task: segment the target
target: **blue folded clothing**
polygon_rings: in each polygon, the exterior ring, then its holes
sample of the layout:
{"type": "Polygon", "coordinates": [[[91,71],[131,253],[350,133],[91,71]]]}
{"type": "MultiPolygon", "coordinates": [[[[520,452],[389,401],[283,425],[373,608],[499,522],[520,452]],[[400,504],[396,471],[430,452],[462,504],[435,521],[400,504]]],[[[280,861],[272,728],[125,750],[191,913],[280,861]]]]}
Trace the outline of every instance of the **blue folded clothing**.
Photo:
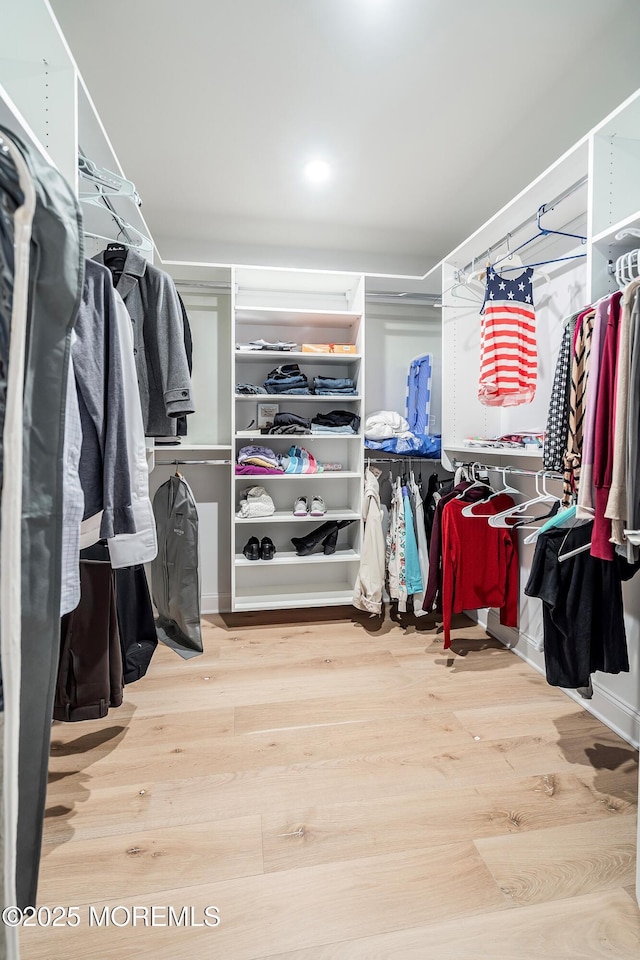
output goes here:
{"type": "Polygon", "coordinates": [[[319,435],[354,435],[356,431],[354,431],[352,427],[348,425],[331,427],[329,426],[325,426],[312,423],[311,426],[311,433],[319,435]]]}
{"type": "Polygon", "coordinates": [[[441,455],[441,435],[422,435],[412,434],[408,437],[395,437],[379,441],[366,439],[366,449],[401,454],[409,454],[430,459],[439,459],[441,455]]]}
{"type": "Polygon", "coordinates": [[[316,388],[314,391],[315,395],[322,396],[342,396],[357,395],[358,391],[354,388],[316,388]]]}
{"type": "Polygon", "coordinates": [[[311,391],[308,386],[281,387],[280,385],[266,383],[265,386],[266,392],[270,395],[311,395],[311,391]]]}
{"type": "Polygon", "coordinates": [[[316,376],[314,379],[314,386],[315,388],[340,390],[346,388],[353,389],[355,386],[354,381],[350,378],[335,378],[316,376]]]}

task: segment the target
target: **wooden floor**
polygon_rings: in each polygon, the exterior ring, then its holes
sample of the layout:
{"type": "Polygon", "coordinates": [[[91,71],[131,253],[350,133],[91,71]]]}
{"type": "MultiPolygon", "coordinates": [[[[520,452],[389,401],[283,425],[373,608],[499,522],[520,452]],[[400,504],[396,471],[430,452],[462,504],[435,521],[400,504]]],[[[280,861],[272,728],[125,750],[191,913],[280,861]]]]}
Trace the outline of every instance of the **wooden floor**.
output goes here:
{"type": "MultiPolygon", "coordinates": [[[[430,620],[405,629],[395,623],[347,619],[347,610],[327,611],[323,622],[304,612],[208,620],[204,656],[185,662],[160,644],[148,677],[126,689],[126,703],[102,722],[54,725],[39,903],[80,907],[80,926],[22,930],[22,960],[121,960],[127,956],[163,960],[451,960],[634,960],[640,956],[640,913],[633,894],[638,773],[636,752],[517,658],[461,617],[449,652],[430,620]],[[145,926],[141,911],[137,926],[90,927],[90,904],[100,917],[104,906],[194,907],[193,920],[202,924],[204,906],[219,907],[220,926],[145,926]]],[[[128,923],[124,910],[111,914],[116,922],[128,923]]],[[[159,909],[154,919],[167,923],[167,910],[159,909]]]]}

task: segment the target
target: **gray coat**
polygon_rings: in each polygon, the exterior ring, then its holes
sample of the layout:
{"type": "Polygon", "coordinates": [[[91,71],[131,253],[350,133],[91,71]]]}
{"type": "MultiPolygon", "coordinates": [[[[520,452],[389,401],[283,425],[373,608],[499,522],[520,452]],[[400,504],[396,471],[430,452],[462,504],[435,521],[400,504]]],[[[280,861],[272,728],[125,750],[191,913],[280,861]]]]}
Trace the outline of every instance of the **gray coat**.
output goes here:
{"type": "MultiPolygon", "coordinates": [[[[134,332],[134,343],[143,417],[147,437],[176,435],[176,418],[195,412],[184,340],[184,328],[181,309],[174,283],[168,274],[152,265],[132,249],[128,250],[122,274],[116,286],[125,303],[132,320],[134,332]]],[[[104,265],[104,251],[93,258],[104,265]]]]}
{"type": "Polygon", "coordinates": [[[100,536],[104,538],[136,532],[131,502],[132,490],[127,450],[125,398],[115,297],[109,270],[91,261],[86,261],[82,301],[75,324],[76,338],[71,349],[77,386],[82,428],[82,449],[79,471],[85,501],[84,520],[102,512],[100,536]]]}

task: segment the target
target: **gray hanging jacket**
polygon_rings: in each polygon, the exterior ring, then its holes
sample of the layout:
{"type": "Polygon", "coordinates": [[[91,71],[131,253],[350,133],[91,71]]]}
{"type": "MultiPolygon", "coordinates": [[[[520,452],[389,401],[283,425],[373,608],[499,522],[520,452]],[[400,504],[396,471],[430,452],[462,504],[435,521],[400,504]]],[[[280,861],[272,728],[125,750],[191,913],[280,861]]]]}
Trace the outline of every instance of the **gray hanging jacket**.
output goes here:
{"type": "Polygon", "coordinates": [[[153,603],[158,613],[156,627],[159,639],[186,658],[203,652],[200,621],[200,588],[198,562],[198,516],[194,498],[189,486],[182,477],[175,475],[157,489],[153,502],[158,542],[158,555],[151,565],[153,603]]]}

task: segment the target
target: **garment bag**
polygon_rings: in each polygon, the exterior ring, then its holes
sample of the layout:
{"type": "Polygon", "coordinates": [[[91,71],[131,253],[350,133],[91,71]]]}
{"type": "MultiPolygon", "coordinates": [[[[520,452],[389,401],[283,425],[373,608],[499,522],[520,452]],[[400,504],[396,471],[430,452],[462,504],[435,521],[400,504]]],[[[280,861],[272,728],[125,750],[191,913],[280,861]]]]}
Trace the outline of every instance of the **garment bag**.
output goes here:
{"type": "Polygon", "coordinates": [[[158,542],[158,555],[151,565],[152,579],[152,598],[158,614],[156,625],[158,638],[186,659],[203,652],[200,621],[200,588],[198,562],[198,516],[195,502],[189,484],[177,473],[159,488],[153,500],[158,542]]]}

